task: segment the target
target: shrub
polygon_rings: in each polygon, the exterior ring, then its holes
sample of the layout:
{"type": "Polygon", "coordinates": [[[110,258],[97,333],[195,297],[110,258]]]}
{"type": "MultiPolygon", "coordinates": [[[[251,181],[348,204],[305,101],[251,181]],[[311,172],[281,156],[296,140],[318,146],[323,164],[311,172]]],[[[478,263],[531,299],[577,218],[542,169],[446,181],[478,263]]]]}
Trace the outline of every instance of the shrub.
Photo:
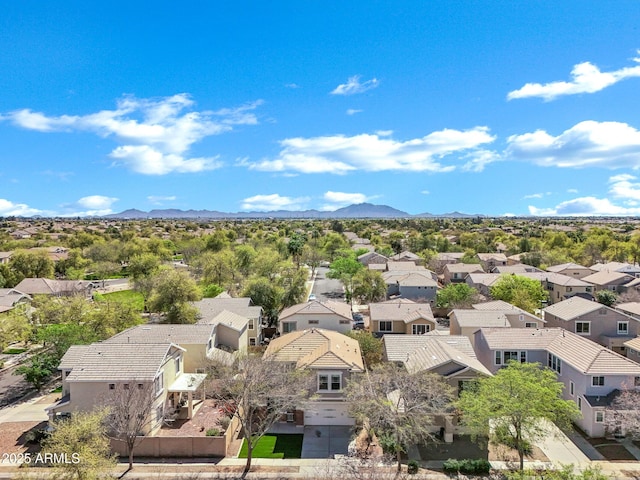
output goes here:
{"type": "Polygon", "coordinates": [[[26,432],[25,437],[25,443],[35,444],[39,444],[49,436],[49,432],[44,429],[33,429],[26,432]]]}
{"type": "Polygon", "coordinates": [[[220,427],[223,431],[226,431],[229,426],[231,422],[231,418],[227,416],[223,416],[218,419],[218,423],[220,427]]]}
{"type": "Polygon", "coordinates": [[[213,428],[211,428],[206,431],[206,436],[220,436],[222,433],[220,429],[215,427],[213,428]]]}
{"type": "Polygon", "coordinates": [[[419,463],[415,460],[410,460],[408,463],[408,465],[407,470],[408,474],[414,474],[418,473],[419,467],[419,463]]]}
{"type": "Polygon", "coordinates": [[[487,460],[481,459],[465,459],[463,460],[449,459],[444,462],[443,468],[446,473],[456,473],[480,475],[488,474],[491,468],[490,464],[487,460]]]}

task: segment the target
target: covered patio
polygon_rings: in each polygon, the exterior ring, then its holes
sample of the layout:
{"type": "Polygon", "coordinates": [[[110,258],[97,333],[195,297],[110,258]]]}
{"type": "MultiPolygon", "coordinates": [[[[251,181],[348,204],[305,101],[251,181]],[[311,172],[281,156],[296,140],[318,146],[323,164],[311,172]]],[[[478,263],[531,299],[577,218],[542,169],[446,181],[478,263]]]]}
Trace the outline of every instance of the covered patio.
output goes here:
{"type": "Polygon", "coordinates": [[[175,419],[192,419],[194,414],[194,408],[205,400],[205,389],[202,387],[207,374],[188,373],[180,375],[168,388],[167,404],[174,411],[175,419]],[[200,388],[201,394],[201,399],[194,399],[195,395],[200,388]]]}

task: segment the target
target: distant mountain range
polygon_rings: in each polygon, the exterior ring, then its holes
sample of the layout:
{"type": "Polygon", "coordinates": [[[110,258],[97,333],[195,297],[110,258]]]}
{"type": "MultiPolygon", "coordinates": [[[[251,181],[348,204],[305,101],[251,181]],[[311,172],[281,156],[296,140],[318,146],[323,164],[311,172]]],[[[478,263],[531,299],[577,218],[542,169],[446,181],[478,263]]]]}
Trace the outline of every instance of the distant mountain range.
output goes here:
{"type": "Polygon", "coordinates": [[[263,212],[243,212],[229,213],[216,211],[204,210],[156,209],[147,212],[135,209],[131,209],[118,213],[107,215],[102,218],[143,219],[153,218],[184,219],[253,219],[276,218],[280,219],[293,218],[325,219],[342,218],[465,218],[484,217],[484,215],[473,215],[456,212],[441,214],[424,213],[412,215],[386,205],[376,205],[368,203],[361,203],[348,206],[332,211],[321,211],[315,210],[293,211],[282,210],[263,212]]]}

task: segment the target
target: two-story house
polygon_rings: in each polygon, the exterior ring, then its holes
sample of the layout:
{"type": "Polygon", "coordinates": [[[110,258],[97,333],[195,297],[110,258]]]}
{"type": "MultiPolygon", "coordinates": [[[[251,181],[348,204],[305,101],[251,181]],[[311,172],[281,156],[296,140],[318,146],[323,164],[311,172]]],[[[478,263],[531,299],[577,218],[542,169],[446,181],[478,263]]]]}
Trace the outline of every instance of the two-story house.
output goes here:
{"type": "Polygon", "coordinates": [[[475,257],[479,260],[482,267],[485,272],[489,272],[495,267],[500,266],[504,266],[508,265],[508,259],[504,253],[478,253],[475,257]]]}
{"type": "Polygon", "coordinates": [[[290,363],[297,368],[311,369],[316,378],[316,390],[311,400],[302,406],[304,425],[352,425],[356,422],[348,413],[348,406],[344,394],[344,390],[352,374],[365,372],[364,364],[359,344],[356,340],[334,331],[315,328],[285,334],[272,340],[264,353],[264,360],[290,363]]]}
{"type": "Polygon", "coordinates": [[[211,324],[216,322],[216,319],[223,311],[230,312],[238,316],[246,318],[246,334],[247,346],[260,345],[263,339],[262,331],[263,321],[263,310],[261,306],[253,305],[251,298],[247,297],[231,297],[225,291],[214,298],[205,298],[192,304],[198,309],[200,319],[197,323],[206,323],[211,324]]]}
{"type": "Polygon", "coordinates": [[[317,328],[345,333],[352,330],[353,324],[351,308],[349,305],[343,302],[313,300],[311,301],[291,306],[282,311],[279,317],[279,322],[278,329],[280,334],[284,334],[300,330],[305,330],[311,328],[317,328]]]}
{"type": "Polygon", "coordinates": [[[184,408],[185,418],[192,418],[194,411],[194,397],[199,391],[204,399],[204,391],[201,387],[206,374],[184,373],[184,349],[172,343],[141,344],[135,343],[96,343],[89,345],[71,346],[62,359],[58,369],[62,372],[62,399],[46,409],[51,420],[61,414],[92,410],[107,403],[111,394],[117,389],[150,388],[153,405],[148,423],[148,434],[157,431],[161,426],[167,412],[181,407],[182,403],[186,401],[184,408]]]}
{"type": "Polygon", "coordinates": [[[640,321],[625,312],[609,307],[594,301],[575,296],[545,308],[543,312],[547,327],[560,327],[577,334],[618,352],[624,354],[625,350],[624,343],[638,335],[640,331],[640,321]]]}
{"type": "Polygon", "coordinates": [[[547,267],[548,272],[556,273],[568,276],[574,278],[581,279],[596,272],[590,268],[570,262],[551,266],[547,267]]]}
{"type": "Polygon", "coordinates": [[[550,368],[558,374],[558,380],[564,384],[563,398],[574,401],[582,413],[582,418],[575,422],[589,437],[601,437],[605,435],[605,410],[612,397],[611,393],[626,386],[640,384],[640,365],[623,356],[584,337],[560,328],[528,329],[483,328],[476,332],[474,346],[478,358],[491,372],[495,372],[511,361],[538,363],[542,366],[550,368]]]}
{"type": "Polygon", "coordinates": [[[478,264],[453,263],[451,264],[445,264],[443,268],[443,282],[446,286],[452,283],[461,283],[465,282],[467,276],[471,273],[484,273],[482,267],[478,264]]]}
{"type": "Polygon", "coordinates": [[[378,303],[372,303],[369,305],[370,315],[370,330],[374,335],[379,336],[392,333],[397,334],[420,335],[435,330],[437,324],[433,315],[430,305],[425,303],[417,303],[408,299],[396,299],[378,303]]]}

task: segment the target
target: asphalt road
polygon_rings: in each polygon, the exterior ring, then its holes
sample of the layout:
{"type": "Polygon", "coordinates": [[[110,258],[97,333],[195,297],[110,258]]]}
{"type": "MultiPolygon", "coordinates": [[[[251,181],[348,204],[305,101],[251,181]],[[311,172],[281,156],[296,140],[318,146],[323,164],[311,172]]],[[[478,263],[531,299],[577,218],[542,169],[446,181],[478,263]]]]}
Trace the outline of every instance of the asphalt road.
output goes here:
{"type": "Polygon", "coordinates": [[[0,372],[0,408],[10,404],[23,397],[27,393],[33,390],[33,387],[25,381],[21,375],[12,375],[17,367],[18,366],[12,366],[0,372]]]}
{"type": "Polygon", "coordinates": [[[330,270],[326,267],[318,267],[315,282],[312,291],[313,294],[315,294],[317,299],[322,301],[329,300],[344,300],[344,294],[342,282],[338,280],[326,278],[326,273],[330,270]]]}

